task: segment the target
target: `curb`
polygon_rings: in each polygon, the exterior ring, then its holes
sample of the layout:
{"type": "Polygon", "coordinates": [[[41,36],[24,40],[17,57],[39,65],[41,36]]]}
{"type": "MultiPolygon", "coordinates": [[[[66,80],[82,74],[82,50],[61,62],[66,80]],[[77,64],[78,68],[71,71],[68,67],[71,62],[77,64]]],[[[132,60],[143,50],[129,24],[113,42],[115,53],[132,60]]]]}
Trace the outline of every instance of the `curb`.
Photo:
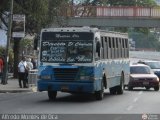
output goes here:
{"type": "Polygon", "coordinates": [[[1,90],[0,88],[0,93],[17,93],[30,92],[37,92],[37,87],[32,87],[28,89],[11,89],[1,90]]]}

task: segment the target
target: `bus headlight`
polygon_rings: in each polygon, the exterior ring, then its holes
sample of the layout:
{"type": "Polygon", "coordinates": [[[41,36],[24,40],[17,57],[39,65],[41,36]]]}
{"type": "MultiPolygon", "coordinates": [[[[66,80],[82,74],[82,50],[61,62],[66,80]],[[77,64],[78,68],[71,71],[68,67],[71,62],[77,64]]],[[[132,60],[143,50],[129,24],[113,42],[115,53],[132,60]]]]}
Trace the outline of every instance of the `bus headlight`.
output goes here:
{"type": "Polygon", "coordinates": [[[49,75],[42,75],[41,77],[40,75],[40,79],[49,80],[51,79],[51,76],[49,75]]]}

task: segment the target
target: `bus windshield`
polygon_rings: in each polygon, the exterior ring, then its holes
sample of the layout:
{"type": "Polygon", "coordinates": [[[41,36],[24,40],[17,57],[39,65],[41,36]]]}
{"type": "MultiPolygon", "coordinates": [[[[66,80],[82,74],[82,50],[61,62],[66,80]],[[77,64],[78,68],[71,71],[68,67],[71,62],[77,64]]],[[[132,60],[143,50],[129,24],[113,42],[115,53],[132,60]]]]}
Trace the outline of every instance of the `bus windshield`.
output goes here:
{"type": "Polygon", "coordinates": [[[46,34],[46,36],[42,36],[41,47],[40,61],[42,62],[59,63],[88,63],[92,62],[93,58],[93,32],[92,34],[88,33],[87,36],[82,33],[61,33],[55,33],[53,31],[51,35],[48,35],[49,33],[46,34]],[[65,38],[66,36],[66,40],[65,38]],[[50,37],[47,37],[48,36],[50,37]],[[73,37],[74,36],[76,37],[73,37]]]}

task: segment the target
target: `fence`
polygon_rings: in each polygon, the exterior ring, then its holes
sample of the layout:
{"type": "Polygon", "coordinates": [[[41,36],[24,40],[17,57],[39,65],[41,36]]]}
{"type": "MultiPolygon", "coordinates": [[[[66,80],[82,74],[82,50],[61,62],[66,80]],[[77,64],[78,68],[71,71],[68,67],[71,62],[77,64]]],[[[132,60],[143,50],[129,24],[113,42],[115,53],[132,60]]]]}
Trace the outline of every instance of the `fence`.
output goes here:
{"type": "Polygon", "coordinates": [[[115,7],[103,6],[69,6],[67,7],[62,8],[64,9],[60,9],[61,13],[60,15],[64,16],[79,17],[147,17],[160,18],[160,7],[140,7],[132,6],[128,7],[120,6],[115,7]]]}

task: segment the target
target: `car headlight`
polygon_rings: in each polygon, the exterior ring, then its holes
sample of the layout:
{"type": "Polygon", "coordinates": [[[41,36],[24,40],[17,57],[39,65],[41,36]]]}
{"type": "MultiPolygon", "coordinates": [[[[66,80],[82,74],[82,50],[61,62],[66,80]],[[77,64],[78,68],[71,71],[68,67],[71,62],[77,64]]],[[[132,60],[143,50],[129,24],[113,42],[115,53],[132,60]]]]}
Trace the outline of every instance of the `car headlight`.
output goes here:
{"type": "Polygon", "coordinates": [[[159,77],[155,78],[155,80],[159,82],[159,78],[157,78],[159,77]]]}
{"type": "Polygon", "coordinates": [[[49,75],[42,75],[41,77],[40,75],[40,79],[49,80],[51,79],[51,76],[49,75]]]}

